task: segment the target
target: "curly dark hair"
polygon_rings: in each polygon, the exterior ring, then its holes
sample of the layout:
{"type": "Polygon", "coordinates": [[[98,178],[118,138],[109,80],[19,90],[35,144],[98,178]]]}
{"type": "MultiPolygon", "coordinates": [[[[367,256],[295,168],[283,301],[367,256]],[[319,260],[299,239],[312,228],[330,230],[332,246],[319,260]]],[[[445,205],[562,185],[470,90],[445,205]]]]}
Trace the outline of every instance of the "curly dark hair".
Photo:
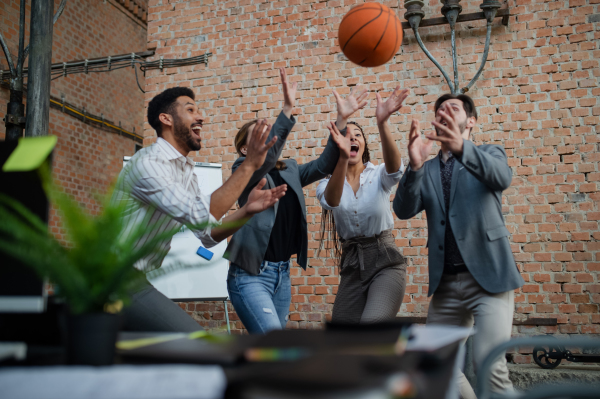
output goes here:
{"type": "Polygon", "coordinates": [[[147,118],[149,123],[157,133],[157,136],[161,137],[162,133],[162,126],[158,116],[162,113],[173,114],[175,104],[178,98],[184,96],[189,97],[195,101],[195,94],[190,88],[182,87],[173,87],[175,88],[170,88],[162,92],[153,98],[148,105],[147,118]]]}

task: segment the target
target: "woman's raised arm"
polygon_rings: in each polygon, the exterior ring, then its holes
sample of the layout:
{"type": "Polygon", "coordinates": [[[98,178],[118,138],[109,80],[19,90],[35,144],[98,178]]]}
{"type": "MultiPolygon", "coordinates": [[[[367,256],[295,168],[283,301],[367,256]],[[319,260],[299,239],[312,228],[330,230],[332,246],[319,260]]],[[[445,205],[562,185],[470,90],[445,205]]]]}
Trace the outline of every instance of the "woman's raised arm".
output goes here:
{"type": "Polygon", "coordinates": [[[343,191],[350,153],[350,148],[351,148],[349,136],[343,136],[339,131],[335,123],[331,122],[330,126],[327,126],[330,132],[332,140],[336,143],[340,151],[340,155],[336,166],[328,182],[324,192],[324,198],[327,204],[331,207],[336,207],[339,205],[343,191]]]}
{"type": "Polygon", "coordinates": [[[384,102],[378,92],[376,95],[377,99],[376,118],[381,140],[382,149],[384,162],[388,173],[393,173],[398,172],[402,164],[400,153],[392,136],[388,122],[389,117],[400,109],[408,95],[408,89],[402,90],[397,86],[388,99],[384,102]]]}

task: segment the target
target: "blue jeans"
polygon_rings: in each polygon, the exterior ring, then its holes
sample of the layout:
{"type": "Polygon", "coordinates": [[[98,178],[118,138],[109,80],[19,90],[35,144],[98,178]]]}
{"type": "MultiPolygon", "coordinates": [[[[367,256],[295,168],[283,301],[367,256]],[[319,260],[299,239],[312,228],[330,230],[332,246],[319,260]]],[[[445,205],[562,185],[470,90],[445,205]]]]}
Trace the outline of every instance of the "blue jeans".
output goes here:
{"type": "Polygon", "coordinates": [[[264,261],[261,266],[259,275],[252,275],[231,262],[228,274],[227,283],[229,296],[237,314],[249,333],[265,333],[271,330],[284,329],[287,322],[291,300],[290,265],[290,261],[282,262],[274,262],[264,261]]]}

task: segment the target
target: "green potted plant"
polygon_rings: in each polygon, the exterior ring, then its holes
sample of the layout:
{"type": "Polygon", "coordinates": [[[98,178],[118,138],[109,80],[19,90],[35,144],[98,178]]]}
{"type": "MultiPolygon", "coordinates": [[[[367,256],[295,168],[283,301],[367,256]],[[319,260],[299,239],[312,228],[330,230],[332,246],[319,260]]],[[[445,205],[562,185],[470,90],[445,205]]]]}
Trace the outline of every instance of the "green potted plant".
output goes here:
{"type": "MultiPolygon", "coordinates": [[[[45,188],[51,202],[60,214],[63,227],[67,235],[68,245],[64,246],[50,233],[48,226],[19,202],[5,195],[0,195],[0,250],[32,268],[41,277],[49,280],[55,287],[55,296],[64,300],[70,310],[67,319],[67,359],[70,363],[99,365],[112,363],[119,324],[118,311],[129,303],[130,295],[145,279],[145,274],[132,266],[136,261],[155,252],[160,241],[175,234],[175,230],[158,235],[141,246],[136,246],[137,241],[153,227],[147,223],[141,223],[133,233],[123,238],[122,207],[105,200],[102,212],[98,215],[92,215],[74,199],[47,183],[45,188]]],[[[42,181],[50,182],[48,173],[42,181]]]]}

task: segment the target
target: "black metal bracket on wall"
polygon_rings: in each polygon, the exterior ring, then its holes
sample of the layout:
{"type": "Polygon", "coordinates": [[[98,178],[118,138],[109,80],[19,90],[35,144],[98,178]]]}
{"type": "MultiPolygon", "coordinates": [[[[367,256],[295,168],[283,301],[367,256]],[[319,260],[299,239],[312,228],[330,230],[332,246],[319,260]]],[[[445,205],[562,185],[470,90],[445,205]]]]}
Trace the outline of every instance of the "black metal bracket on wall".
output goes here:
{"type": "Polygon", "coordinates": [[[416,40],[419,46],[432,63],[437,67],[443,76],[452,94],[460,94],[468,92],[482,73],[488,57],[491,40],[492,24],[496,17],[501,17],[504,24],[508,24],[509,10],[505,8],[500,11],[501,5],[498,0],[483,0],[480,6],[482,12],[461,15],[462,7],[459,0],[441,0],[443,4],[441,11],[444,17],[429,19],[423,19],[425,15],[424,8],[424,0],[406,0],[404,4],[406,11],[403,17],[408,21],[403,23],[403,29],[412,28],[416,40]],[[461,88],[459,84],[458,59],[456,44],[456,32],[455,27],[457,22],[483,20],[487,20],[486,27],[485,45],[480,65],[474,76],[467,85],[461,88]],[[419,34],[419,27],[450,25],[453,74],[453,81],[447,72],[428,49],[419,34]]]}
{"type": "MultiPolygon", "coordinates": [[[[460,14],[458,17],[456,22],[467,22],[481,20],[485,20],[486,18],[483,12],[477,12],[479,13],[460,14]]],[[[421,20],[419,27],[423,27],[445,25],[449,24],[448,20],[444,17],[433,18],[425,19],[421,20]]],[[[510,15],[510,9],[501,9],[497,11],[496,17],[500,17],[502,18],[501,22],[503,26],[508,26],[509,19],[510,15]]],[[[411,29],[410,23],[406,21],[402,22],[402,26],[403,30],[411,29]]]]}

